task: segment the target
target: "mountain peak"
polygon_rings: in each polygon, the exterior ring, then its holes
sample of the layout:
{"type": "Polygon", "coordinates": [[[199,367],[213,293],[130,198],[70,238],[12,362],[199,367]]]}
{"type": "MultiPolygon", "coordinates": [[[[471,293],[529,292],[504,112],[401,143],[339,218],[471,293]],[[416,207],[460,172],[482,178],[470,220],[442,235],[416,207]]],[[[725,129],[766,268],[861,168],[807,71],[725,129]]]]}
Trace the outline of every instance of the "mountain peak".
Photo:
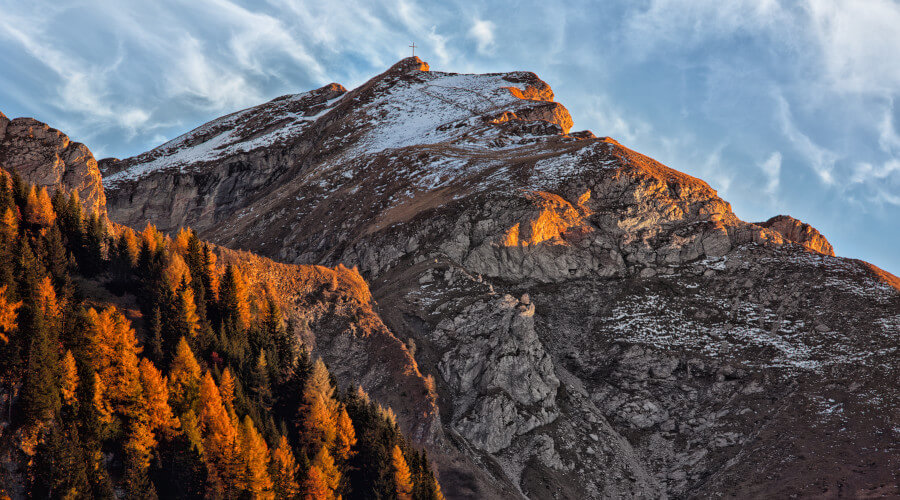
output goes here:
{"type": "Polygon", "coordinates": [[[10,119],[0,112],[0,165],[12,171],[18,172],[26,181],[51,190],[61,187],[69,191],[77,191],[86,209],[90,212],[95,211],[102,215],[106,215],[106,200],[97,163],[91,151],[83,144],[71,141],[68,136],[44,123],[29,117],[10,119]]]}
{"type": "Polygon", "coordinates": [[[423,61],[417,56],[412,56],[400,60],[392,66],[388,71],[391,72],[408,72],[413,70],[424,71],[430,71],[430,67],[428,63],[423,61]]]}
{"type": "Polygon", "coordinates": [[[812,250],[831,256],[836,256],[832,246],[824,236],[818,230],[812,226],[799,220],[787,215],[777,215],[764,222],[756,223],[758,225],[765,228],[771,229],[779,233],[786,239],[799,244],[812,250]]]}

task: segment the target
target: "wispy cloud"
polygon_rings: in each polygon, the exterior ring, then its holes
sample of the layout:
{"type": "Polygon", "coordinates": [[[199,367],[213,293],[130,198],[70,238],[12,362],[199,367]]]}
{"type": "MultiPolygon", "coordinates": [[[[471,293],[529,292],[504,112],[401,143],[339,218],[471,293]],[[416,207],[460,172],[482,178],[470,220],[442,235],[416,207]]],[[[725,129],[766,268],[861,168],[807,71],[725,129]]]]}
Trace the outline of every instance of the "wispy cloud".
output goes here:
{"type": "Polygon", "coordinates": [[[835,183],[833,172],[838,155],[831,151],[817,144],[807,135],[800,130],[794,122],[788,102],[779,94],[776,98],[778,109],[778,118],[782,132],[798,152],[804,157],[823,183],[830,186],[835,183]]]}
{"type": "Polygon", "coordinates": [[[758,165],[768,180],[765,187],[765,193],[774,198],[779,188],[782,163],[782,156],[780,152],[775,151],[762,163],[758,165]]]}
{"type": "Polygon", "coordinates": [[[487,20],[475,19],[471,27],[468,32],[468,36],[476,41],[478,53],[489,54],[494,50],[494,32],[497,26],[492,22],[487,20]]]}

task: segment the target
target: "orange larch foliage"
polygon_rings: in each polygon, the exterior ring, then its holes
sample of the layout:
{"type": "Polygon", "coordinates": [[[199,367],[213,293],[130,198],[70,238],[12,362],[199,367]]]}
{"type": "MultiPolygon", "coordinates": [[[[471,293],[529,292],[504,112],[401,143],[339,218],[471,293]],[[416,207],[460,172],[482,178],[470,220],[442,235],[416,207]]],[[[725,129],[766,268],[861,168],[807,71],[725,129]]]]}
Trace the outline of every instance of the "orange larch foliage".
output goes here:
{"type": "Polygon", "coordinates": [[[327,479],[319,467],[314,465],[310,467],[303,485],[303,500],[333,500],[336,498],[333,490],[329,487],[327,479]]]}
{"type": "Polygon", "coordinates": [[[7,286],[4,285],[0,287],[0,339],[6,344],[9,340],[8,335],[17,329],[18,308],[23,304],[21,301],[15,302],[9,301],[7,297],[7,286]]]}
{"type": "Polygon", "coordinates": [[[200,328],[199,323],[200,319],[196,312],[197,308],[195,300],[195,296],[192,288],[185,286],[178,293],[178,299],[180,302],[178,309],[183,316],[180,320],[187,326],[187,333],[190,337],[194,337],[198,333],[200,328]]]}
{"type": "Polygon", "coordinates": [[[146,244],[151,252],[155,252],[159,248],[163,241],[162,234],[151,224],[149,222],[141,234],[141,243],[146,244]]]}
{"type": "Polygon", "coordinates": [[[176,236],[173,240],[173,244],[172,249],[179,254],[183,256],[187,254],[188,248],[188,244],[192,234],[190,230],[185,228],[180,228],[176,236]]]}
{"type": "Polygon", "coordinates": [[[0,216],[0,236],[5,244],[10,244],[15,239],[18,233],[18,218],[15,212],[10,208],[6,208],[0,216]]]}
{"type": "Polygon", "coordinates": [[[233,406],[235,391],[235,380],[229,368],[226,366],[222,374],[219,387],[222,400],[229,412],[233,412],[234,406],[233,406]]]}
{"type": "Polygon", "coordinates": [[[148,359],[142,358],[139,365],[140,380],[143,392],[142,404],[144,405],[141,412],[146,419],[152,431],[169,434],[179,427],[179,420],[174,416],[168,401],[169,395],[166,379],[148,359]]]}
{"type": "Polygon", "coordinates": [[[99,313],[93,308],[88,311],[88,321],[94,350],[97,372],[106,389],[106,397],[112,404],[114,410],[128,416],[136,408],[141,392],[138,365],[138,355],[142,352],[130,323],[115,307],[111,306],[99,313]]]}
{"type": "Polygon", "coordinates": [[[170,398],[172,406],[180,412],[184,412],[193,407],[199,396],[199,390],[201,375],[201,369],[186,340],[182,337],[176,347],[176,353],[171,364],[169,375],[170,398]]]}
{"type": "Polygon", "coordinates": [[[296,480],[299,468],[297,464],[292,450],[288,442],[286,437],[282,435],[279,440],[278,445],[272,453],[272,474],[274,486],[274,490],[278,498],[294,498],[298,496],[300,492],[300,487],[296,480]]]}
{"type": "Polygon", "coordinates": [[[77,402],[78,376],[76,363],[73,355],[70,350],[67,350],[62,361],[60,377],[60,393],[64,404],[72,406],[77,402]]]}
{"type": "Polygon", "coordinates": [[[203,439],[204,457],[212,483],[219,483],[224,488],[234,489],[243,483],[243,476],[238,459],[239,449],[238,434],[229,415],[222,402],[220,393],[209,371],[207,371],[202,378],[200,385],[200,410],[199,417],[200,429],[203,439]]]}
{"type": "Polygon", "coordinates": [[[336,436],[336,425],[332,414],[321,395],[315,395],[312,404],[308,404],[301,416],[302,438],[307,444],[308,449],[314,449],[318,445],[329,447],[333,444],[336,436]]]}
{"type": "Polygon", "coordinates": [[[394,476],[395,490],[399,500],[412,500],[412,485],[411,474],[407,463],[399,446],[395,445],[392,454],[392,462],[394,469],[394,476]]]}
{"type": "Polygon", "coordinates": [[[241,453],[240,457],[244,467],[244,489],[254,498],[274,499],[273,483],[268,471],[269,451],[266,442],[256,429],[250,416],[245,416],[241,424],[240,433],[241,453]]]}
{"type": "Polygon", "coordinates": [[[125,444],[125,450],[129,460],[133,466],[141,470],[145,470],[149,467],[152,451],[156,447],[157,442],[149,424],[143,420],[135,419],[131,423],[127,438],[125,444]]]}
{"type": "Polygon", "coordinates": [[[92,405],[97,412],[99,421],[103,424],[108,424],[111,422],[113,409],[106,395],[106,388],[100,376],[95,372],[93,375],[93,379],[92,383],[93,387],[93,398],[92,405]]]}
{"type": "Polygon", "coordinates": [[[335,456],[344,461],[348,460],[353,454],[352,448],[356,445],[357,440],[352,421],[345,408],[341,407],[338,415],[336,425],[336,436],[333,448],[335,456]]]}
{"type": "Polygon", "coordinates": [[[237,266],[229,265],[223,278],[219,288],[220,301],[223,303],[225,308],[235,313],[237,323],[235,326],[240,330],[246,329],[250,324],[251,316],[248,285],[241,271],[237,266]]]}
{"type": "Polygon", "coordinates": [[[37,285],[37,296],[45,317],[52,319],[59,318],[60,310],[55,290],[49,276],[45,276],[37,285]]]}
{"type": "Polygon", "coordinates": [[[341,474],[335,463],[334,459],[328,450],[328,446],[322,446],[312,461],[312,465],[318,468],[322,473],[328,487],[333,491],[337,490],[341,481],[341,474]]]}
{"type": "Polygon", "coordinates": [[[31,224],[43,227],[49,227],[55,222],[56,216],[49,196],[45,187],[37,191],[33,185],[29,191],[23,213],[24,220],[31,224]]]}
{"type": "Polygon", "coordinates": [[[173,252],[168,254],[163,272],[164,275],[169,284],[174,287],[179,285],[183,280],[188,283],[190,283],[191,279],[189,268],[180,254],[173,252]]]}

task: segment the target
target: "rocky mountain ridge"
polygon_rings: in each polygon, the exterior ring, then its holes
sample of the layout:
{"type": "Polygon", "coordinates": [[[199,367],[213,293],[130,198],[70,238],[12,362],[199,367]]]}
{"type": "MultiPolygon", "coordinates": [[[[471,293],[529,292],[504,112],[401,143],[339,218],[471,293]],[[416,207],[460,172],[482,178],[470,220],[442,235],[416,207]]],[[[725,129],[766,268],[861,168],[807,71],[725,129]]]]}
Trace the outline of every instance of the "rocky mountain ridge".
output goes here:
{"type": "MultiPolygon", "coordinates": [[[[138,227],[150,221],[169,231],[189,224],[213,242],[291,263],[358,266],[378,304],[374,308],[392,334],[406,341],[421,373],[433,375],[438,417],[411,432],[435,454],[447,496],[558,498],[610,497],[807,496],[872,496],[898,494],[897,336],[900,331],[900,281],[865,262],[835,257],[825,238],[793,218],[754,224],[741,221],[707,183],[668,168],[609,139],[569,130],[573,121],[547,85],[532,73],[469,75],[433,72],[418,58],[408,58],[351,92],[336,84],[223,117],[132,159],[102,161],[111,219],[138,227]]],[[[324,342],[331,367],[361,366],[356,356],[370,348],[353,336],[324,342]]],[[[390,401],[400,413],[411,402],[390,401]]],[[[417,409],[403,424],[415,428],[417,409]]]]}

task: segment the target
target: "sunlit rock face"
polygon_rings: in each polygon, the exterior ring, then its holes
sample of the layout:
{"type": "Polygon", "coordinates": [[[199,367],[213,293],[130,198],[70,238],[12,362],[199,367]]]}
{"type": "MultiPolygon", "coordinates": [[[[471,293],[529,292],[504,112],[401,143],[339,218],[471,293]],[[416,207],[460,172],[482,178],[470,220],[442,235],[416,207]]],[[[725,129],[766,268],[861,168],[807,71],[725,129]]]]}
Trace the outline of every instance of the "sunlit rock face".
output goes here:
{"type": "Polygon", "coordinates": [[[808,248],[826,255],[835,256],[834,249],[824,236],[817,230],[810,225],[786,215],[780,215],[771,218],[765,222],[757,223],[759,226],[772,229],[780,234],[785,238],[808,248]]]}
{"type": "MultiPolygon", "coordinates": [[[[570,131],[572,119],[545,82],[528,72],[465,75],[432,71],[418,58],[408,58],[352,91],[335,84],[227,115],[138,157],[104,163],[111,218],[136,226],[151,221],[170,231],[188,223],[214,242],[292,263],[357,266],[370,286],[385,326],[412,346],[419,371],[434,377],[440,416],[416,432],[439,466],[445,493],[452,497],[598,498],[603,497],[820,496],[844,490],[860,496],[888,492],[900,454],[884,444],[898,410],[896,344],[900,328],[898,279],[865,263],[837,257],[816,231],[798,223],[753,224],[742,221],[707,183],[671,169],[608,138],[570,131]],[[861,470],[850,463],[876,463],[861,470]]],[[[332,364],[351,363],[362,353],[352,337],[322,344],[332,364]]],[[[405,408],[405,425],[415,426],[415,406],[405,408]]]]}
{"type": "Polygon", "coordinates": [[[97,162],[88,148],[83,144],[73,142],[63,133],[31,118],[18,118],[10,120],[0,112],[0,166],[18,173],[27,181],[40,186],[54,188],[58,186],[70,191],[78,191],[81,200],[88,211],[106,214],[106,199],[97,162]]]}

